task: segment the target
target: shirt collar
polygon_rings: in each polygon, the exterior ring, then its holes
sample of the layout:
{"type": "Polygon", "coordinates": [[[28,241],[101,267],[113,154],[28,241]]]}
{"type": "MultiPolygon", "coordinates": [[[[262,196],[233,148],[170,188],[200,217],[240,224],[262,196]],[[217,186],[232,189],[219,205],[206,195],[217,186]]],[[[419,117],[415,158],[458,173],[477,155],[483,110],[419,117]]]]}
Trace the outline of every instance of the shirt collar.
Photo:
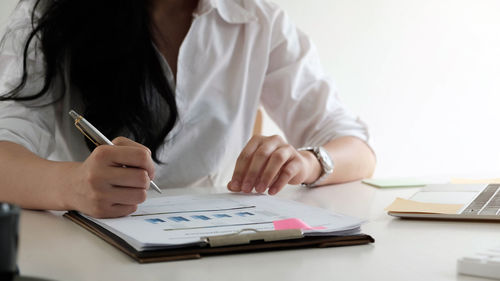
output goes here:
{"type": "Polygon", "coordinates": [[[247,23],[253,21],[257,19],[257,17],[240,4],[233,0],[200,0],[197,8],[193,16],[200,16],[208,13],[215,9],[224,21],[234,24],[240,24],[247,23]]]}

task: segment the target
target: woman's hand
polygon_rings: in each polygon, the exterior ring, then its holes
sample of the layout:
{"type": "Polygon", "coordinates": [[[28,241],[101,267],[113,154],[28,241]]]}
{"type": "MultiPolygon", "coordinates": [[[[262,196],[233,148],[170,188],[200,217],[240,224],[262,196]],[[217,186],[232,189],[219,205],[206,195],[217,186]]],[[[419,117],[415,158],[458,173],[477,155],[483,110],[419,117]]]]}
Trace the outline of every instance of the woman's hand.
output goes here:
{"type": "Polygon", "coordinates": [[[248,193],[255,189],[256,192],[262,193],[268,190],[268,194],[273,195],[277,193],[287,184],[296,184],[312,182],[320,176],[321,170],[320,164],[311,152],[305,151],[298,151],[292,146],[284,141],[281,137],[277,136],[263,137],[265,136],[253,136],[241,153],[238,158],[232,179],[227,186],[230,191],[238,192],[242,191],[248,193]]]}
{"type": "Polygon", "coordinates": [[[76,179],[76,183],[70,186],[72,192],[68,192],[67,199],[72,208],[97,218],[125,216],[133,212],[137,209],[137,205],[145,201],[146,197],[146,191],[149,187],[150,181],[154,176],[154,166],[151,157],[151,153],[149,149],[142,145],[124,137],[119,137],[113,140],[114,146],[107,145],[103,145],[96,147],[89,157],[75,169],[76,175],[72,175],[76,179]]]}

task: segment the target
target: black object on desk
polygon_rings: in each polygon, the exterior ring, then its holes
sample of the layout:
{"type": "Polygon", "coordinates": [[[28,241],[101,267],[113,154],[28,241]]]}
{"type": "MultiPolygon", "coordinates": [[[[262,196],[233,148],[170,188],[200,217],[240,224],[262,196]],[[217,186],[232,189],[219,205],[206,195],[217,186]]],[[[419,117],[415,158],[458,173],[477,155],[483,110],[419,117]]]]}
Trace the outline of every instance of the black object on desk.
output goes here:
{"type": "Polygon", "coordinates": [[[17,264],[18,232],[19,234],[19,222],[20,208],[15,205],[0,202],[0,280],[4,281],[50,281],[46,279],[41,279],[34,277],[20,276],[17,264]]]}
{"type": "Polygon", "coordinates": [[[0,274],[0,280],[12,280],[19,272],[17,266],[17,256],[18,234],[18,227],[20,208],[14,205],[6,203],[0,203],[0,274]]]}

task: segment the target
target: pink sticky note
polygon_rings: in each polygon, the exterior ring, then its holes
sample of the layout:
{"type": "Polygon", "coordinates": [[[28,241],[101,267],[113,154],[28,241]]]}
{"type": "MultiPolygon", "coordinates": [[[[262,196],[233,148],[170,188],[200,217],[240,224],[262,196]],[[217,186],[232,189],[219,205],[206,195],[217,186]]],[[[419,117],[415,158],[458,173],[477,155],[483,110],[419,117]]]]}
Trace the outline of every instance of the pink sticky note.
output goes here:
{"type": "Polygon", "coordinates": [[[311,227],[304,222],[300,219],[296,218],[292,218],[288,219],[281,220],[275,221],[273,221],[274,226],[275,230],[295,229],[314,230],[325,229],[325,227],[311,227]]]}

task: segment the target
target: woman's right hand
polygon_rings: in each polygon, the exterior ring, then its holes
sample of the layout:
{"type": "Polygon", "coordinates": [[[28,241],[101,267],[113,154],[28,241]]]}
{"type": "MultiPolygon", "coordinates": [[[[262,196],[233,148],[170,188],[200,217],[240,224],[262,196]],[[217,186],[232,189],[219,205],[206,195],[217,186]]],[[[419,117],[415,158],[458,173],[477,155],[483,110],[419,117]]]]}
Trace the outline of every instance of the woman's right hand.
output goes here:
{"type": "Polygon", "coordinates": [[[71,192],[67,193],[66,199],[69,203],[70,209],[74,209],[96,218],[104,218],[125,216],[137,210],[137,205],[145,201],[146,197],[146,192],[154,175],[154,166],[149,148],[124,137],[118,137],[112,141],[115,145],[103,145],[96,147],[89,157],[75,168],[76,175],[72,175],[75,183],[70,186],[71,192]]]}

